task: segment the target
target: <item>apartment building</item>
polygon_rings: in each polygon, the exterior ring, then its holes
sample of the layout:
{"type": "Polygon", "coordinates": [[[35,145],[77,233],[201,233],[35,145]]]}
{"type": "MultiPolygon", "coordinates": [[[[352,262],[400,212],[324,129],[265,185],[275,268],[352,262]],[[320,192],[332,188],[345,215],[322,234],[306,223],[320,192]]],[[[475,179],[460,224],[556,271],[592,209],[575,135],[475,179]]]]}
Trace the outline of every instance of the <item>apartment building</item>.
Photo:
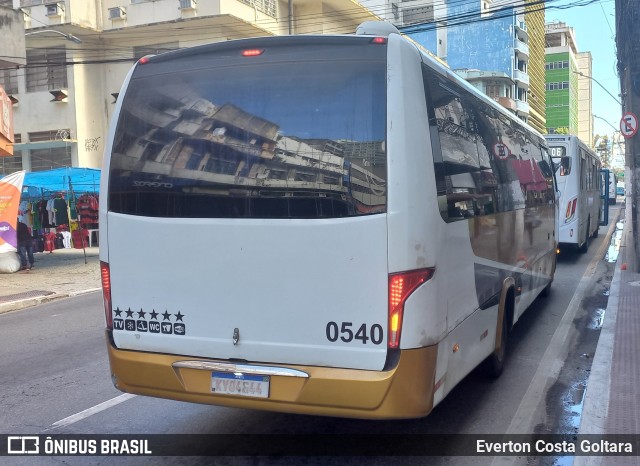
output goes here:
{"type": "MultiPolygon", "coordinates": [[[[18,13],[12,9],[11,0],[0,0],[0,78],[9,74],[10,70],[25,64],[24,53],[24,29],[18,13]]],[[[13,158],[13,145],[14,141],[13,120],[13,107],[12,102],[0,80],[0,177],[6,163],[9,167],[13,158]]]]}
{"type": "Polygon", "coordinates": [[[135,61],[145,55],[208,43],[240,38],[291,34],[316,34],[353,33],[360,22],[378,18],[358,3],[350,0],[293,0],[289,2],[273,0],[88,0],[12,0],[12,8],[24,23],[26,65],[0,73],[0,85],[4,86],[13,103],[15,136],[13,163],[7,172],[20,170],[37,171],[67,166],[101,168],[108,126],[120,88],[127,73],[135,61]]]}
{"type": "Polygon", "coordinates": [[[528,10],[528,0],[518,2],[499,0],[461,0],[454,2],[442,0],[433,1],[392,3],[392,8],[386,10],[388,16],[404,33],[445,61],[455,71],[480,90],[496,100],[541,132],[545,132],[544,77],[544,52],[543,37],[544,11],[539,9],[528,10]],[[530,45],[531,41],[537,46],[534,50],[530,45]],[[535,105],[529,104],[533,98],[535,105]]]}
{"type": "MultiPolygon", "coordinates": [[[[546,75],[547,129],[550,134],[554,133],[560,128],[568,130],[569,134],[579,134],[579,85],[580,69],[577,58],[578,50],[573,29],[562,22],[554,22],[545,25],[546,33],[546,75]]],[[[592,144],[592,137],[588,137],[584,142],[590,145],[592,144]]]]}
{"type": "Polygon", "coordinates": [[[576,61],[578,68],[578,89],[578,137],[593,148],[594,142],[594,118],[592,108],[593,80],[588,77],[592,75],[592,56],[590,52],[580,52],[576,54],[576,61]]]}

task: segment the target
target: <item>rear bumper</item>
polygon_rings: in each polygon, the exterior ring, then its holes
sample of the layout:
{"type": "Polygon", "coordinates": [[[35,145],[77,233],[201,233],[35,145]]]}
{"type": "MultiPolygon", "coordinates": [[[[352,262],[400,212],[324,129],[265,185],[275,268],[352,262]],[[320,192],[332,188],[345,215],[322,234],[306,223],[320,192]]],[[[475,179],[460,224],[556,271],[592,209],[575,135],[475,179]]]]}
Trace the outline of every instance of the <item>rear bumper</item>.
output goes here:
{"type": "Polygon", "coordinates": [[[115,385],[119,390],[130,393],[190,402],[242,408],[315,415],[370,419],[386,419],[413,418],[425,416],[433,409],[433,392],[437,353],[437,346],[402,351],[397,366],[390,371],[373,371],[307,366],[281,366],[294,372],[306,373],[307,377],[271,375],[269,398],[250,398],[241,396],[215,394],[211,392],[211,370],[205,368],[213,364],[227,362],[207,359],[197,359],[204,363],[202,368],[185,367],[184,361],[193,361],[197,358],[172,355],[121,350],[114,347],[107,333],[108,354],[115,385]]]}

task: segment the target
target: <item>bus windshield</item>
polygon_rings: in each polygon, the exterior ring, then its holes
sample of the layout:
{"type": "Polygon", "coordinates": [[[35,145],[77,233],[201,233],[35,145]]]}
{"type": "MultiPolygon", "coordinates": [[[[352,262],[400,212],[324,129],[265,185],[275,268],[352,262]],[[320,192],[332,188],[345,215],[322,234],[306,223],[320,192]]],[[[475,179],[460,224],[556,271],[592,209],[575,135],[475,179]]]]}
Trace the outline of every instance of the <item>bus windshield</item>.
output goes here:
{"type": "Polygon", "coordinates": [[[562,146],[550,146],[550,152],[554,165],[556,168],[556,173],[560,176],[568,176],[571,172],[572,165],[572,161],[570,157],[566,156],[566,147],[562,146]]]}
{"type": "Polygon", "coordinates": [[[248,218],[301,218],[354,216],[386,211],[386,155],[385,151],[386,99],[385,71],[386,47],[365,45],[333,46],[314,45],[300,50],[282,47],[264,51],[264,55],[238,60],[212,53],[198,60],[198,66],[188,59],[151,62],[137,67],[125,96],[118,124],[120,138],[114,142],[111,164],[109,209],[120,213],[161,217],[248,218]]]}

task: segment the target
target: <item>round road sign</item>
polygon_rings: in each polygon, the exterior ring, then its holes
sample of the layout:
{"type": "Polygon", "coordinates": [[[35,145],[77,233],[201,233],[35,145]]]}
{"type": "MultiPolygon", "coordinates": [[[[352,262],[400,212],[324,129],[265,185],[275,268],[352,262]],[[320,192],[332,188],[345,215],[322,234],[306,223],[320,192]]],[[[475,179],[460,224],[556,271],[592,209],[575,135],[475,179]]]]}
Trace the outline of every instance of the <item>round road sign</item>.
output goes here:
{"type": "Polygon", "coordinates": [[[625,138],[631,138],[637,133],[638,129],[638,119],[634,113],[630,112],[626,112],[623,116],[620,121],[620,130],[622,134],[625,138]]]}

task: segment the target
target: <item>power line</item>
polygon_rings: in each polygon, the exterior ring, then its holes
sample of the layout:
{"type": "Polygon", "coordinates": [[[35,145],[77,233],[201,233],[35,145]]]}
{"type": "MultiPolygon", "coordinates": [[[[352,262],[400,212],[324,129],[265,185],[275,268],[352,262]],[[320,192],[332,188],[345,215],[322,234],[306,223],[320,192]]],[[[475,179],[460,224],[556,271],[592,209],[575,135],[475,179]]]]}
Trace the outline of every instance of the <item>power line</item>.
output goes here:
{"type": "MultiPolygon", "coordinates": [[[[514,0],[501,4],[498,8],[491,10],[491,14],[485,17],[479,17],[479,11],[477,10],[438,17],[434,22],[404,27],[403,29],[412,32],[427,31],[435,29],[443,24],[450,26],[459,26],[501,19],[515,15],[538,11],[552,10],[556,9],[561,10],[586,6],[602,1],[600,0],[576,0],[564,5],[552,5],[562,0],[540,0],[533,2],[525,3],[521,0],[514,0]]],[[[134,61],[132,54],[133,47],[112,44],[107,47],[93,48],[88,46],[93,40],[89,35],[85,36],[81,34],[79,36],[86,46],[69,49],[65,47],[48,47],[52,50],[70,50],[80,59],[58,63],[50,62],[45,66],[61,66],[95,64],[134,61]]],[[[349,21],[349,26],[336,25],[330,28],[323,28],[323,33],[343,33],[352,32],[352,21],[349,16],[356,13],[363,12],[363,8],[350,8],[327,14],[318,14],[298,15],[295,19],[299,27],[310,28],[323,25],[329,19],[349,21]]],[[[217,36],[209,36],[209,39],[223,39],[244,38],[256,32],[256,26],[273,24],[276,20],[264,20],[239,25],[235,22],[227,22],[216,24],[220,29],[232,28],[238,32],[234,34],[221,34],[217,36]]],[[[131,34],[127,31],[127,41],[130,43],[144,40],[149,35],[141,29],[140,34],[131,34]]],[[[200,26],[190,26],[188,31],[189,35],[197,36],[198,32],[211,30],[210,24],[200,26]]],[[[440,8],[451,7],[450,11],[467,4],[467,0],[455,0],[440,8]]],[[[155,34],[170,36],[176,32],[172,27],[154,29],[155,34]]],[[[201,43],[201,37],[192,39],[183,39],[180,43],[196,42],[201,43]]],[[[381,12],[390,13],[391,11],[387,4],[383,4],[379,7],[381,12]]],[[[18,68],[28,68],[33,64],[27,64],[18,68]]],[[[375,10],[377,6],[373,5],[368,8],[375,10]]],[[[17,67],[8,67],[3,69],[14,69],[17,67]]],[[[34,66],[44,66],[40,64],[34,66]]]]}

